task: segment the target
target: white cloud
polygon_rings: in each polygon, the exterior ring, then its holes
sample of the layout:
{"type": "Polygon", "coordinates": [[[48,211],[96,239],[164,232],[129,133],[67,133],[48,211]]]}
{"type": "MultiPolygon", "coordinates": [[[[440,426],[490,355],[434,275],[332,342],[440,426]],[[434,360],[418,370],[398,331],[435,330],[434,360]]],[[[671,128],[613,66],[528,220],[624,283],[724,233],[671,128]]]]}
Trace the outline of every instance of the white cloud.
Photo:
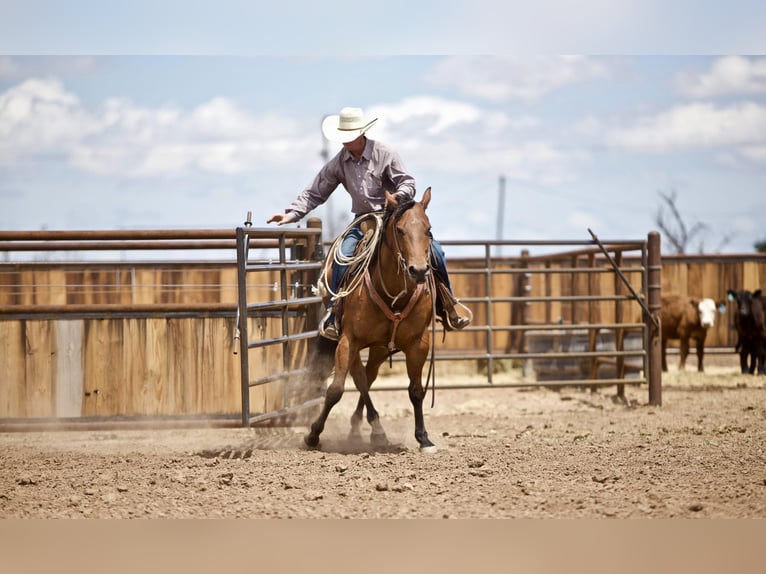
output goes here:
{"type": "Polygon", "coordinates": [[[766,58],[754,59],[738,56],[730,56],[715,60],[708,71],[702,74],[694,75],[688,73],[679,75],[678,80],[679,88],[683,94],[695,98],[710,98],[728,95],[750,95],[766,93],[766,58]]]}
{"type": "Polygon", "coordinates": [[[457,126],[475,123],[481,119],[481,112],[479,108],[470,104],[442,98],[425,96],[412,96],[404,99],[394,105],[380,105],[370,108],[367,112],[370,117],[378,117],[380,125],[375,128],[380,132],[395,131],[401,134],[411,135],[420,133],[430,136],[437,136],[457,126]]]}
{"type": "Polygon", "coordinates": [[[571,85],[607,76],[607,69],[604,62],[580,56],[508,56],[498,57],[476,56],[457,56],[443,59],[427,74],[427,80],[436,85],[455,87],[467,95],[497,102],[511,100],[536,100],[555,90],[571,85]]]}
{"type": "Polygon", "coordinates": [[[751,102],[747,102],[719,108],[710,103],[697,103],[678,106],[653,116],[646,116],[637,120],[634,126],[614,129],[607,137],[607,143],[614,147],[628,150],[650,152],[678,151],[711,148],[726,146],[751,146],[766,143],[766,106],[751,102]]]}
{"type": "Polygon", "coordinates": [[[86,136],[92,128],[92,121],[82,109],[77,98],[64,90],[59,82],[31,79],[0,94],[0,163],[6,163],[30,153],[39,153],[54,152],[86,136]]]}
{"type": "Polygon", "coordinates": [[[588,159],[587,154],[576,150],[561,150],[551,143],[535,137],[531,130],[540,126],[540,120],[530,116],[510,117],[504,113],[480,108],[471,104],[443,98],[421,96],[404,99],[394,104],[376,106],[367,111],[371,117],[380,117],[378,124],[370,133],[370,137],[392,144],[401,155],[407,165],[417,165],[422,169],[432,169],[454,174],[488,173],[502,173],[512,180],[539,183],[545,186],[575,180],[578,166],[588,159]]]}
{"type": "Polygon", "coordinates": [[[167,176],[185,175],[192,170],[228,174],[249,172],[267,164],[289,164],[297,154],[310,150],[314,153],[314,139],[301,132],[296,120],[269,115],[259,116],[251,114],[225,98],[216,97],[188,112],[172,106],[142,108],[125,99],[112,98],[95,110],[86,109],[76,96],[69,92],[56,80],[31,79],[0,94],[0,164],[52,153],[66,158],[77,169],[97,174],[126,177],[167,176]]]}

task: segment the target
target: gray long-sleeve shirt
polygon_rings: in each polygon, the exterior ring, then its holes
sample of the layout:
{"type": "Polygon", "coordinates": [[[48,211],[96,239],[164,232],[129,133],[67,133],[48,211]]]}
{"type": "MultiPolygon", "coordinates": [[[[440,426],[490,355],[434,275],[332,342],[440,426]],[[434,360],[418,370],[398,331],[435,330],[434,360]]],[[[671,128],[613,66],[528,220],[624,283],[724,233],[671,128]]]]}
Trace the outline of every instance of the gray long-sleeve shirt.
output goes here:
{"type": "Polygon", "coordinates": [[[297,214],[299,219],[326,201],[334,190],[342,183],[352,199],[351,211],[357,216],[369,212],[382,210],[385,204],[385,191],[392,193],[400,192],[410,198],[415,196],[415,180],[407,171],[397,152],[377,141],[367,139],[361,159],[357,162],[350,153],[344,148],[323,167],[308,187],[304,189],[286,211],[297,214]]]}

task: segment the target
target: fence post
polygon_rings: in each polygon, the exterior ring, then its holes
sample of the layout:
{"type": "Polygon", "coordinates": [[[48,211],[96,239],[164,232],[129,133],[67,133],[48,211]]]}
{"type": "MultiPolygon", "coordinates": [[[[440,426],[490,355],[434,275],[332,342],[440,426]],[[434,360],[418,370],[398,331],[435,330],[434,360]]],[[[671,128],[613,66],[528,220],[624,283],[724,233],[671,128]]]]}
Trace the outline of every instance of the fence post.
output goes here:
{"type": "Polygon", "coordinates": [[[248,317],[247,298],[246,272],[249,236],[244,228],[238,226],[236,233],[237,266],[238,284],[238,307],[237,326],[239,337],[241,398],[242,404],[241,422],[244,427],[250,427],[250,396],[249,373],[248,317]]]}
{"type": "MultiPolygon", "coordinates": [[[[321,233],[317,236],[309,236],[308,240],[306,257],[310,260],[315,261],[324,261],[322,241],[322,219],[315,217],[307,219],[307,227],[311,229],[319,229],[321,233]]],[[[321,305],[312,305],[307,309],[306,328],[317,329],[320,320],[321,305]]],[[[305,283],[308,285],[317,285],[320,273],[319,271],[313,270],[305,273],[305,283]]]]}
{"type": "Polygon", "coordinates": [[[647,254],[648,280],[647,290],[648,298],[648,306],[651,316],[645,317],[645,321],[649,336],[649,344],[647,350],[649,362],[648,367],[649,405],[661,406],[662,402],[661,339],[661,325],[660,321],[661,299],[661,257],[660,234],[654,230],[648,234],[647,242],[648,256],[647,254]]]}

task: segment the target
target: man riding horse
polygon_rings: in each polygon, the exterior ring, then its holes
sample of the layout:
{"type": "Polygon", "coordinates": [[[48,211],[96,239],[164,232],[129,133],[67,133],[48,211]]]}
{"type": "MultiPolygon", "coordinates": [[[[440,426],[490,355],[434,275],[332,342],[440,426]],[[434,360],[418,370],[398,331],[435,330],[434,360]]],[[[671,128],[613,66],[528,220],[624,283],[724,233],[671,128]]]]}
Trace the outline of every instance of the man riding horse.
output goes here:
{"type": "MultiPolygon", "coordinates": [[[[313,180],[284,212],[271,215],[266,223],[275,222],[279,225],[295,222],[326,201],[336,188],[342,183],[352,199],[352,211],[357,219],[366,214],[383,211],[386,191],[401,199],[413,199],[415,195],[415,180],[407,171],[400,157],[394,150],[378,141],[367,138],[365,134],[378,119],[367,121],[360,108],[343,108],[339,114],[326,117],[322,125],[322,131],[328,140],[343,144],[343,149],[325,164],[313,180]]],[[[459,304],[452,293],[443,250],[437,241],[433,239],[430,259],[438,283],[437,296],[437,312],[446,330],[463,329],[470,323],[470,317],[460,314],[456,308],[459,304]]],[[[358,243],[364,236],[360,221],[348,229],[341,245],[342,255],[347,259],[353,256],[358,243]]],[[[338,340],[339,329],[331,298],[319,328],[321,334],[327,339],[338,340]]],[[[340,292],[347,266],[334,261],[330,288],[333,295],[340,292]]]]}

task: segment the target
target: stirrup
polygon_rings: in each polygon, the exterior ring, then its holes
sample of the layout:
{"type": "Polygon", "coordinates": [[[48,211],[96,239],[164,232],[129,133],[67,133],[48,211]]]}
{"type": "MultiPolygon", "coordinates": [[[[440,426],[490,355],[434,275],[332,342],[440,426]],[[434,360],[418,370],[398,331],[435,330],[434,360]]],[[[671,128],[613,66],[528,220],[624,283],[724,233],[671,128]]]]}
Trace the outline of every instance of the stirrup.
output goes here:
{"type": "MultiPolygon", "coordinates": [[[[444,310],[439,317],[446,331],[462,330],[470,324],[472,319],[472,315],[469,317],[459,315],[453,307],[450,311],[444,310]]],[[[470,312],[471,311],[464,306],[460,305],[465,308],[470,312]]]]}
{"type": "Polygon", "coordinates": [[[336,324],[335,317],[333,313],[332,307],[328,308],[319,325],[319,334],[323,337],[329,340],[336,341],[339,339],[339,330],[336,324]]]}
{"type": "Polygon", "coordinates": [[[437,283],[438,292],[441,297],[443,310],[440,316],[442,323],[446,331],[461,330],[470,324],[473,318],[473,314],[471,310],[456,299],[447,287],[441,283],[437,283]],[[459,306],[467,312],[467,316],[460,315],[456,310],[456,306],[459,306]]]}

